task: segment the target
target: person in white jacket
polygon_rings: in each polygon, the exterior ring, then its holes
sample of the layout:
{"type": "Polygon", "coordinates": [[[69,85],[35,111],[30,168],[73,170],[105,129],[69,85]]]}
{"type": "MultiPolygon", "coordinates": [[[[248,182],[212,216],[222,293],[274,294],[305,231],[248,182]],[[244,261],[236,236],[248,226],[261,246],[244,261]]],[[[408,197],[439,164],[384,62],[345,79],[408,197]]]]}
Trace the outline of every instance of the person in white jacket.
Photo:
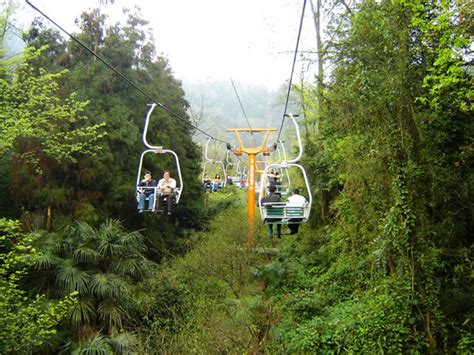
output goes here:
{"type": "MultiPolygon", "coordinates": [[[[297,188],[293,190],[293,194],[288,199],[287,207],[288,206],[295,206],[302,207],[306,204],[306,200],[304,196],[300,195],[300,192],[298,188],[297,188]]],[[[300,224],[298,223],[288,223],[288,227],[290,230],[290,235],[293,235],[298,233],[299,228],[300,224]]]]}
{"type": "Polygon", "coordinates": [[[165,199],[167,200],[167,211],[168,215],[172,215],[174,192],[176,188],[177,184],[175,179],[171,178],[171,174],[167,169],[164,172],[163,178],[159,180],[157,187],[160,194],[158,200],[158,210],[161,210],[165,199]]]}

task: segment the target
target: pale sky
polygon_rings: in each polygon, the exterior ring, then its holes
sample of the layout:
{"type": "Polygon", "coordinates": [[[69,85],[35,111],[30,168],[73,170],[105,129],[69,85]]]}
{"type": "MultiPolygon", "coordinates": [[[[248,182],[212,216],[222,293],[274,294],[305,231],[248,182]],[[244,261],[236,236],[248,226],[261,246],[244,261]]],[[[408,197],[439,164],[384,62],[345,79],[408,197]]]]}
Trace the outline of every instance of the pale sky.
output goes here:
{"type": "MultiPolygon", "coordinates": [[[[218,80],[227,81],[231,78],[236,82],[253,85],[263,85],[275,90],[290,77],[303,0],[177,0],[147,0],[137,1],[115,0],[115,4],[105,7],[104,12],[111,14],[112,19],[119,18],[123,7],[131,8],[137,4],[141,7],[143,16],[153,30],[157,52],[169,59],[170,65],[176,77],[181,80],[192,83],[210,80],[218,80]]],[[[66,1],[62,0],[30,0],[33,4],[70,32],[77,31],[73,21],[84,11],[99,4],[99,0],[66,1]]],[[[314,50],[314,30],[308,0],[299,50],[314,50]]],[[[25,9],[16,16],[26,23],[36,14],[32,8],[23,2],[19,3],[25,9]]],[[[299,60],[293,80],[297,80],[302,64],[299,60]]]]}

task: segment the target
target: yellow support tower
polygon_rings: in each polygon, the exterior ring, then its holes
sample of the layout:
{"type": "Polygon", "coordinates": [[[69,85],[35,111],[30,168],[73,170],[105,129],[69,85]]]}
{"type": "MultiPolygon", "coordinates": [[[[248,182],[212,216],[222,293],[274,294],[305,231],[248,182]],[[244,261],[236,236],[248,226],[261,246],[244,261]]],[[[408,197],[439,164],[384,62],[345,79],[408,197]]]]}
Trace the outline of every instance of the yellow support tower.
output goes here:
{"type": "Polygon", "coordinates": [[[255,193],[256,183],[255,185],[256,177],[256,155],[261,153],[264,155],[268,155],[273,151],[273,147],[267,147],[266,144],[270,133],[279,130],[276,128],[229,128],[226,132],[234,132],[240,145],[239,147],[229,148],[235,155],[240,156],[244,153],[248,155],[248,221],[249,225],[247,239],[247,245],[255,245],[254,233],[255,229],[255,210],[256,202],[255,193]],[[247,148],[245,147],[241,137],[241,133],[260,133],[263,132],[264,134],[261,144],[257,147],[247,148]]]}

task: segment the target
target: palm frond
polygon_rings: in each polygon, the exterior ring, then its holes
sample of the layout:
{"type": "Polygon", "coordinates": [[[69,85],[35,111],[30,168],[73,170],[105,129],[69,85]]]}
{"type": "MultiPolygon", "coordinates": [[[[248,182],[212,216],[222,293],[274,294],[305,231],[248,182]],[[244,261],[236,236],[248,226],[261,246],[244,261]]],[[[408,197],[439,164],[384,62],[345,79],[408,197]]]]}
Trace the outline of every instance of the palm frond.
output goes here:
{"type": "Polygon", "coordinates": [[[146,251],[147,247],[145,243],[144,242],[144,237],[137,231],[133,231],[135,232],[126,233],[119,236],[119,243],[124,246],[128,248],[130,250],[134,250],[134,253],[141,253],[146,251]]]}
{"type": "Polygon", "coordinates": [[[98,250],[101,255],[101,256],[106,257],[112,258],[119,257],[127,253],[127,248],[119,244],[114,243],[113,241],[109,240],[105,239],[107,240],[102,240],[100,241],[98,246],[98,250]]]}
{"type": "Polygon", "coordinates": [[[78,327],[78,326],[92,322],[96,316],[92,301],[88,300],[83,300],[79,299],[77,303],[71,308],[68,314],[68,319],[70,323],[74,326],[78,327]]]}
{"type": "Polygon", "coordinates": [[[112,347],[109,343],[109,340],[105,337],[99,334],[91,340],[85,342],[81,342],[76,350],[71,353],[77,355],[109,355],[114,353],[112,347]]]}
{"type": "Polygon", "coordinates": [[[146,260],[142,255],[136,256],[125,257],[118,259],[114,260],[114,262],[109,266],[112,271],[122,275],[130,276],[138,279],[143,278],[150,270],[150,264],[146,262],[146,260]]]}
{"type": "Polygon", "coordinates": [[[59,265],[61,259],[56,256],[50,252],[46,252],[41,254],[36,258],[36,261],[34,265],[35,269],[40,270],[50,270],[59,265]]]}
{"type": "Polygon", "coordinates": [[[77,262],[82,262],[95,265],[98,263],[100,257],[100,253],[96,250],[86,244],[81,244],[73,251],[72,256],[77,262]]]}
{"type": "Polygon", "coordinates": [[[109,342],[116,354],[136,353],[139,343],[138,339],[136,335],[132,333],[123,333],[113,337],[109,338],[109,342]]]}
{"type": "Polygon", "coordinates": [[[105,321],[109,329],[113,329],[122,328],[122,322],[124,318],[128,316],[127,312],[118,304],[112,300],[108,300],[100,303],[98,308],[99,318],[103,321],[105,321]]]}
{"type": "Polygon", "coordinates": [[[93,275],[90,284],[91,290],[93,294],[101,298],[112,298],[116,299],[120,297],[124,292],[127,287],[126,283],[116,275],[108,273],[98,273],[93,275]]]}
{"type": "Polygon", "coordinates": [[[89,291],[89,287],[90,275],[87,271],[83,271],[74,264],[72,260],[68,259],[63,260],[56,272],[56,281],[59,287],[67,294],[77,290],[80,294],[87,294],[89,291]]]}
{"type": "Polygon", "coordinates": [[[118,237],[124,233],[125,233],[124,230],[123,226],[120,221],[113,219],[107,219],[106,221],[101,224],[98,233],[100,237],[100,239],[105,239],[111,241],[109,242],[113,242],[117,241],[118,237]]]}
{"type": "Polygon", "coordinates": [[[34,233],[41,236],[35,241],[35,246],[40,250],[45,253],[49,252],[56,255],[67,254],[71,249],[70,241],[62,235],[54,232],[39,231],[34,233]]]}
{"type": "Polygon", "coordinates": [[[74,223],[69,229],[69,233],[73,236],[74,236],[77,241],[81,243],[92,241],[96,239],[97,234],[97,230],[86,222],[77,220],[74,223]]]}

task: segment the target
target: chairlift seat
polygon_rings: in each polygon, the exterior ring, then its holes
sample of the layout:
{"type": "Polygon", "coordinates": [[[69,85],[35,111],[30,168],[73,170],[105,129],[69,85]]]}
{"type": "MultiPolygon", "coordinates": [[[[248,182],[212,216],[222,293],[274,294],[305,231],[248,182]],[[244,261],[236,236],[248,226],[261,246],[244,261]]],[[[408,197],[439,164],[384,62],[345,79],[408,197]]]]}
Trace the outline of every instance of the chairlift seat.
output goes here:
{"type": "Polygon", "coordinates": [[[286,185],[276,184],[275,187],[276,187],[276,191],[282,195],[288,195],[288,185],[286,185]]]}
{"type": "Polygon", "coordinates": [[[309,212],[309,208],[307,202],[304,206],[300,205],[295,205],[290,203],[284,202],[267,202],[262,204],[264,208],[263,209],[263,219],[264,223],[269,224],[298,224],[303,223],[307,220],[309,212]]]}
{"type": "Polygon", "coordinates": [[[266,209],[266,216],[265,221],[268,223],[274,223],[282,221],[285,215],[284,206],[279,205],[275,205],[271,203],[264,203],[264,205],[266,209]]]}

